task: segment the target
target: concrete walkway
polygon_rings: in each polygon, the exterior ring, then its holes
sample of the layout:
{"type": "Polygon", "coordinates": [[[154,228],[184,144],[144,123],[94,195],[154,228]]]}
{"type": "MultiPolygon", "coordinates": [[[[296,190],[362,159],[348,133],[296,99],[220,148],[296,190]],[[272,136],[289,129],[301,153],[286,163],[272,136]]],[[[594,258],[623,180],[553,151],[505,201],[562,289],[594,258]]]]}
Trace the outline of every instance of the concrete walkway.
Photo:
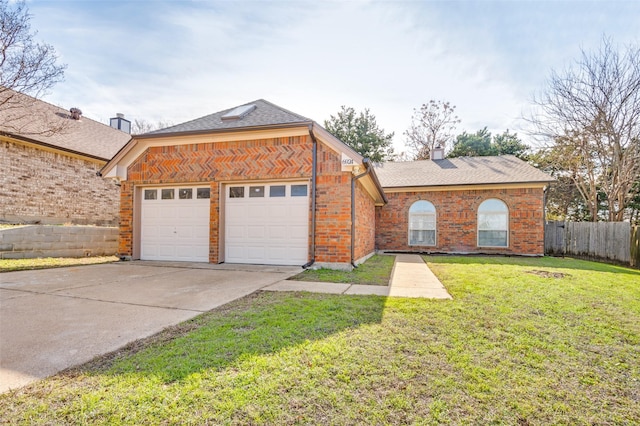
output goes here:
{"type": "Polygon", "coordinates": [[[265,291],[305,291],[319,293],[386,296],[443,299],[452,299],[449,293],[419,255],[401,254],[396,256],[389,286],[366,285],[300,281],[286,280],[261,288],[265,291]]]}

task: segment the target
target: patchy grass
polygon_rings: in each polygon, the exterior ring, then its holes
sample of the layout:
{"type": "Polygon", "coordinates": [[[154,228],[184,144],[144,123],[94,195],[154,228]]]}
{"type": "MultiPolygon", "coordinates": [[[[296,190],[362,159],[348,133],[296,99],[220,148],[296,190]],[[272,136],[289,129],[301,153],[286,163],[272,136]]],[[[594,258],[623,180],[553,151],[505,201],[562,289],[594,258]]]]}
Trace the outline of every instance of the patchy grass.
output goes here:
{"type": "Polygon", "coordinates": [[[0,396],[0,417],[8,424],[496,424],[523,425],[554,424],[640,424],[640,272],[614,266],[567,259],[536,259],[469,257],[425,257],[426,261],[454,297],[453,301],[294,293],[260,293],[249,296],[73,371],[0,396]]]}
{"type": "Polygon", "coordinates": [[[22,270],[42,269],[81,265],[85,265],[115,262],[119,260],[117,256],[98,256],[94,257],[70,258],[44,258],[22,259],[0,259],[0,272],[6,272],[22,270]]]}
{"type": "Polygon", "coordinates": [[[364,263],[360,265],[352,271],[340,271],[322,268],[315,270],[307,270],[289,279],[291,280],[326,282],[360,284],[388,286],[395,258],[395,256],[389,255],[374,255],[364,263]]]}

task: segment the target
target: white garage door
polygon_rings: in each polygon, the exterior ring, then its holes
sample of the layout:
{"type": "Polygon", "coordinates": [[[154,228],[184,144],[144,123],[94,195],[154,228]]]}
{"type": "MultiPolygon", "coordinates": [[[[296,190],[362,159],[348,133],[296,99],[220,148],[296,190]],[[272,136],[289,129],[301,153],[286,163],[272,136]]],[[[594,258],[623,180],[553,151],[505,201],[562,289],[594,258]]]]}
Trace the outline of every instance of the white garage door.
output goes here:
{"type": "Polygon", "coordinates": [[[171,188],[144,188],[141,204],[141,251],[140,256],[142,260],[159,260],[209,262],[209,226],[210,204],[210,189],[206,187],[190,187],[186,186],[171,188]]]}
{"type": "Polygon", "coordinates": [[[284,265],[304,265],[308,260],[309,206],[308,182],[276,183],[227,185],[225,189],[226,198],[225,207],[225,261],[229,263],[242,263],[284,265]]]}

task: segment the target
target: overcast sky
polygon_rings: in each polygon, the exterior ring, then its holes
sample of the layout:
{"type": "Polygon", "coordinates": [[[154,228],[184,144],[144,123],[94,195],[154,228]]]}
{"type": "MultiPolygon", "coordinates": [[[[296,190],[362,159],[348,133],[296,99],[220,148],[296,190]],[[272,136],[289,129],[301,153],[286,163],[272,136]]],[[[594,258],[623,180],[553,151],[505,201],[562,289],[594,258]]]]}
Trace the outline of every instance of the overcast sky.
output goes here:
{"type": "Polygon", "coordinates": [[[542,89],[552,69],[561,70],[580,56],[580,49],[597,49],[604,33],[622,45],[640,42],[640,1],[174,1],[76,1],[30,0],[28,4],[38,39],[54,46],[62,63],[68,64],[64,79],[44,99],[65,108],[79,107],[87,117],[107,123],[116,112],[153,122],[168,121],[176,124],[262,98],[321,123],[344,105],[360,109],[369,108],[383,129],[395,132],[396,150],[401,152],[413,110],[431,99],[451,101],[462,121],[457,129],[473,132],[486,126],[493,132],[522,131],[525,125],[519,118],[529,105],[533,93],[542,89]]]}

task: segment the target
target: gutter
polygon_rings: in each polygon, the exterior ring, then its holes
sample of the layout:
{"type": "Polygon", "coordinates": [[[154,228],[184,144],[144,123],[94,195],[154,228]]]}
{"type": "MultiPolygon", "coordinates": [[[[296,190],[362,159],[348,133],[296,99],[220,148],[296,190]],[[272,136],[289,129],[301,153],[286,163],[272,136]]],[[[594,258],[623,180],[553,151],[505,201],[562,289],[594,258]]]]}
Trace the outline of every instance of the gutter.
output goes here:
{"type": "Polygon", "coordinates": [[[315,263],[315,245],[316,223],[316,188],[317,166],[317,140],[313,132],[313,122],[308,126],[310,138],[311,137],[313,143],[312,156],[312,172],[311,195],[312,199],[311,238],[311,260],[301,267],[306,270],[315,263]]]}
{"type": "MultiPolygon", "coordinates": [[[[366,171],[356,176],[352,175],[351,186],[351,238],[350,259],[350,263],[353,268],[358,268],[355,264],[354,254],[355,244],[355,220],[356,216],[355,207],[355,189],[356,181],[370,174],[372,169],[369,158],[364,158],[362,162],[366,169],[366,171]]],[[[380,192],[383,196],[385,203],[387,202],[386,198],[383,192],[380,192]]],[[[373,175],[375,180],[375,173],[374,175],[373,175]]]]}

